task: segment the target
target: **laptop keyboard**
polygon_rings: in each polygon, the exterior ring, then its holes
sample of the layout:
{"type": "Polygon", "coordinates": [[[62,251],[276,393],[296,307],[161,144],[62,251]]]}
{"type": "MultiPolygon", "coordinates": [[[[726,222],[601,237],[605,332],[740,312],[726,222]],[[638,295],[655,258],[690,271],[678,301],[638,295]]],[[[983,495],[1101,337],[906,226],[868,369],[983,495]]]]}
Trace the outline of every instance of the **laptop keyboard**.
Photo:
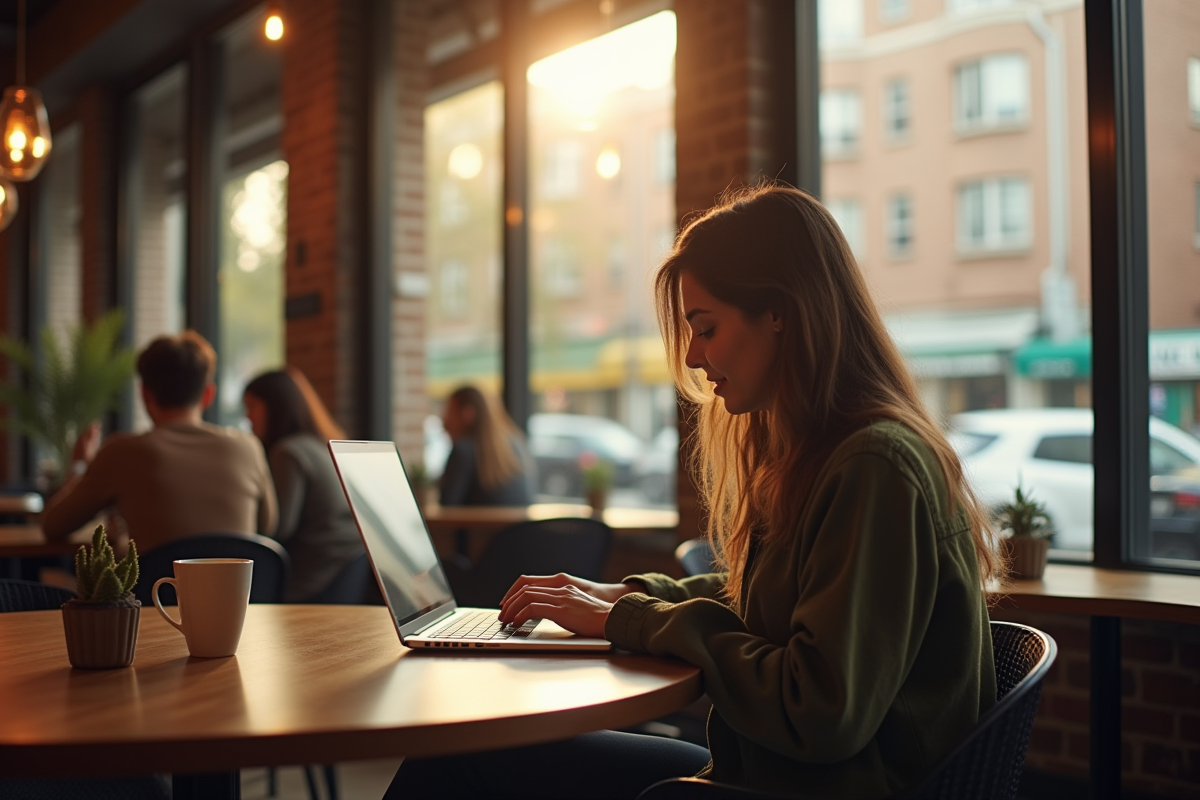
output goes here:
{"type": "Polygon", "coordinates": [[[530,619],[519,627],[506,626],[499,621],[495,612],[482,611],[462,615],[450,624],[428,634],[430,638],[457,640],[502,640],[512,638],[526,638],[542,619],[530,619]]]}

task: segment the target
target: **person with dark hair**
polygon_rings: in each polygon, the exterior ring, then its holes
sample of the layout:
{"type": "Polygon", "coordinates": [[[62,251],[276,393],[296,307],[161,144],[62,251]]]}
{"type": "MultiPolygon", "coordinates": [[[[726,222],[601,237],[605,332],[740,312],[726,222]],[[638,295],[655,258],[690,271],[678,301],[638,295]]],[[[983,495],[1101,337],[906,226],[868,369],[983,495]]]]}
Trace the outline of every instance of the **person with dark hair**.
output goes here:
{"type": "Polygon", "coordinates": [[[64,538],[104,511],[116,508],[143,553],[174,539],[202,533],[274,533],[276,521],[276,500],[262,445],[243,431],[204,423],[202,413],[215,400],[216,353],[200,334],[189,330],[177,335],[156,337],[139,355],[137,365],[142,399],[154,429],[142,434],[114,433],[101,448],[98,423],[81,433],[74,449],[72,476],[50,500],[40,522],[48,539],[64,538]]]}
{"type": "Polygon", "coordinates": [[[440,481],[439,501],[442,506],[478,505],[507,506],[527,505],[533,502],[533,485],[531,461],[521,432],[498,402],[491,399],[475,386],[460,386],[447,398],[443,416],[443,424],[452,442],[452,448],[440,481]]]}
{"type": "Polygon", "coordinates": [[[656,304],[670,368],[680,394],[698,410],[689,466],[700,492],[720,572],[677,580],[662,574],[632,575],[613,585],[566,576],[522,576],[502,600],[499,621],[511,625],[542,617],[584,636],[604,636],[621,650],[679,658],[700,667],[711,708],[706,747],[608,730],[549,745],[444,758],[405,760],[386,796],[559,797],[568,779],[573,797],[633,798],[656,780],[694,775],[767,793],[844,800],[889,797],[913,786],[964,737],[997,699],[985,586],[1004,572],[985,510],[975,498],[954,450],[923,405],[915,383],[877,308],[834,217],[812,196],[791,187],[769,185],[736,193],[686,225],[655,278],[656,304]],[[511,763],[553,764],[536,784],[511,780],[511,763]]]}
{"type": "Polygon", "coordinates": [[[328,439],[346,437],[329,416],[307,380],[299,370],[292,368],[262,373],[247,384],[242,397],[252,429],[265,447],[279,505],[279,523],[274,537],[288,550],[292,565],[284,602],[306,602],[327,587],[345,565],[363,552],[362,543],[327,448],[328,439]]]}

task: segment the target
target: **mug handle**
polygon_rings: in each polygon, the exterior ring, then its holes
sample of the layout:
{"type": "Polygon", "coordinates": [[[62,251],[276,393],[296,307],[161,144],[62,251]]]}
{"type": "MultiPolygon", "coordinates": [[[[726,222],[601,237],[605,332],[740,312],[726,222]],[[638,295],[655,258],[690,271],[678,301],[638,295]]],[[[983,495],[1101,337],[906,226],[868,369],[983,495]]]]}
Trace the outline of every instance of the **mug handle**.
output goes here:
{"type": "Polygon", "coordinates": [[[155,605],[162,616],[172,625],[182,633],[184,633],[181,621],[176,621],[164,608],[160,599],[158,589],[163,583],[168,583],[175,587],[178,593],[177,582],[175,578],[169,577],[165,577],[157,580],[152,587],[151,594],[155,605]]]}

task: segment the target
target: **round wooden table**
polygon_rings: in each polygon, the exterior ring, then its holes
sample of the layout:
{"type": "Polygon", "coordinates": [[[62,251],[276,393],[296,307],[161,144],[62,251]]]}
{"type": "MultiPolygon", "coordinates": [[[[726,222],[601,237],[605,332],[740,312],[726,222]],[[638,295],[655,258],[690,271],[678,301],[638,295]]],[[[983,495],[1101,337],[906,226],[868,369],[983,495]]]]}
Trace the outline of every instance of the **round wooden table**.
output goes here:
{"type": "Polygon", "coordinates": [[[223,659],[189,658],[184,639],[151,607],[142,609],[137,656],[131,668],[102,671],[75,670],[68,665],[60,611],[0,613],[0,776],[107,775],[135,772],[224,773],[246,767],[454,753],[555,740],[598,729],[627,726],[677,710],[702,694],[699,670],[682,662],[630,654],[542,655],[420,653],[403,648],[385,607],[251,605],[237,656],[223,659]]]}

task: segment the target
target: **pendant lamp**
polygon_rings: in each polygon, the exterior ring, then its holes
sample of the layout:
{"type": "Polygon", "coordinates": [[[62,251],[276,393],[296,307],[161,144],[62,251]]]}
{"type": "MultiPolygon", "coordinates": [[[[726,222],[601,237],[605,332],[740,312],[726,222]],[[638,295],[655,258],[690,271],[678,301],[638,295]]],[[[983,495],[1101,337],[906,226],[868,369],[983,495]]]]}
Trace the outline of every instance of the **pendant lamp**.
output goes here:
{"type": "Polygon", "coordinates": [[[14,181],[29,181],[35,178],[41,170],[51,151],[51,135],[45,106],[38,91],[25,85],[25,22],[26,0],[19,0],[18,13],[16,83],[6,88],[0,106],[0,175],[14,181]]]}
{"type": "Polygon", "coordinates": [[[0,232],[8,227],[16,216],[18,211],[18,194],[16,186],[6,179],[0,178],[0,232]]]}

